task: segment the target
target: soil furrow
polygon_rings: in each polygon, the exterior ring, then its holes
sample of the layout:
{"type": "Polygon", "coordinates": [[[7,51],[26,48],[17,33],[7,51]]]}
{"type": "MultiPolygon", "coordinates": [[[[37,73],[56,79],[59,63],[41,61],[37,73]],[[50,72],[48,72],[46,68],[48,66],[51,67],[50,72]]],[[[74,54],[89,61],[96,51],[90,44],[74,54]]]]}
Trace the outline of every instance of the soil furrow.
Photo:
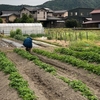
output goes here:
{"type": "Polygon", "coordinates": [[[50,59],[46,57],[39,55],[35,53],[32,53],[35,55],[39,57],[41,61],[42,61],[49,64],[53,65],[58,71],[58,74],[61,75],[62,75],[72,80],[75,79],[80,80],[86,84],[94,93],[100,100],[100,76],[98,76],[94,74],[90,73],[87,71],[83,69],[79,69],[70,65],[66,63],[66,64],[59,61],[50,59]]]}
{"type": "Polygon", "coordinates": [[[38,100],[88,100],[86,98],[80,95],[80,93],[76,92],[72,89],[67,84],[63,82],[59,79],[58,79],[54,76],[53,76],[50,74],[41,69],[37,66],[33,64],[33,62],[28,61],[25,59],[24,59],[15,53],[11,52],[13,53],[9,52],[11,53],[7,53],[8,58],[12,60],[16,65],[16,66],[20,73],[24,78],[25,79],[27,80],[31,89],[34,90],[36,95],[38,96],[38,100]],[[40,96],[42,95],[44,98],[42,99],[40,96]],[[38,91],[36,91],[35,90],[36,87],[38,91]]]}
{"type": "Polygon", "coordinates": [[[0,79],[1,77],[0,82],[0,100],[23,100],[20,98],[19,97],[17,93],[13,88],[9,87],[9,82],[8,78],[9,76],[4,74],[4,73],[0,71],[0,79]]]}

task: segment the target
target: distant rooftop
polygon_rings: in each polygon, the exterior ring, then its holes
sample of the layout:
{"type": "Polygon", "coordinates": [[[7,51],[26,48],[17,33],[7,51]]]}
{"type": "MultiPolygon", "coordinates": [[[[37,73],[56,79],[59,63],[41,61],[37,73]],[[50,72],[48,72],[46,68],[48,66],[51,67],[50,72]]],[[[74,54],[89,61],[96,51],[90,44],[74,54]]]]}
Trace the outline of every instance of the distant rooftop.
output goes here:
{"type": "Polygon", "coordinates": [[[92,11],[91,14],[100,13],[100,9],[96,9],[92,11]]]}
{"type": "Polygon", "coordinates": [[[66,10],[58,10],[53,12],[57,14],[58,13],[64,13],[68,11],[66,10]]]}

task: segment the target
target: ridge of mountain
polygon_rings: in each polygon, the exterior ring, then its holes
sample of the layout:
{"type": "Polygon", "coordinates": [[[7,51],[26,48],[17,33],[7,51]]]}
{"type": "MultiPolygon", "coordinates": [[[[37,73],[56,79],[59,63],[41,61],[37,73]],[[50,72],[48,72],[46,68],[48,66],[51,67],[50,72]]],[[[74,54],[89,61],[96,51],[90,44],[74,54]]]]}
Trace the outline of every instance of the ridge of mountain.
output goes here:
{"type": "Polygon", "coordinates": [[[44,3],[41,5],[32,6],[28,5],[17,5],[19,6],[14,5],[10,5],[0,4],[0,11],[5,10],[19,10],[23,7],[44,7],[49,8],[53,10],[68,10],[76,8],[80,8],[78,7],[83,8],[98,8],[99,7],[100,9],[100,0],[90,0],[92,1],[88,0],[52,0],[48,1],[44,3]]]}

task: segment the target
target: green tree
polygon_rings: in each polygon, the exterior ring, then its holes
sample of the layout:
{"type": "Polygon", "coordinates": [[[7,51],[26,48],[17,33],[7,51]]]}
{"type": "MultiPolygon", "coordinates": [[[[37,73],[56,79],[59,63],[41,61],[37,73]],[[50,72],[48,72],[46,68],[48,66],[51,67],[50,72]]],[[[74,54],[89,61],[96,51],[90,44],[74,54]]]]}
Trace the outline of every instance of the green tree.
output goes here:
{"type": "Polygon", "coordinates": [[[27,23],[29,18],[26,14],[23,14],[22,18],[20,19],[22,19],[21,22],[23,23],[27,23]]]}
{"type": "Polygon", "coordinates": [[[79,26],[78,25],[78,21],[75,19],[68,19],[70,20],[66,20],[65,25],[66,27],[71,28],[79,26]]]}
{"type": "Polygon", "coordinates": [[[33,19],[32,15],[27,16],[29,15],[26,14],[23,14],[22,18],[17,19],[19,18],[15,19],[15,21],[13,22],[18,23],[34,23],[34,17],[33,19]]]}

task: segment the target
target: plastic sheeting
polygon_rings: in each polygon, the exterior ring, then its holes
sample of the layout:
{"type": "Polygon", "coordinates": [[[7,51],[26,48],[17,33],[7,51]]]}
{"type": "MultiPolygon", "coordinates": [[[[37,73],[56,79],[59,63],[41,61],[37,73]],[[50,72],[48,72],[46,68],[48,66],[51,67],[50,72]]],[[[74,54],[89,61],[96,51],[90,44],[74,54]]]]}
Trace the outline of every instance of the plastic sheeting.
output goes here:
{"type": "Polygon", "coordinates": [[[23,34],[43,34],[44,33],[44,29],[41,23],[3,23],[1,24],[0,25],[0,33],[8,34],[9,35],[11,30],[17,31],[15,30],[17,29],[21,29],[23,34]]]}

